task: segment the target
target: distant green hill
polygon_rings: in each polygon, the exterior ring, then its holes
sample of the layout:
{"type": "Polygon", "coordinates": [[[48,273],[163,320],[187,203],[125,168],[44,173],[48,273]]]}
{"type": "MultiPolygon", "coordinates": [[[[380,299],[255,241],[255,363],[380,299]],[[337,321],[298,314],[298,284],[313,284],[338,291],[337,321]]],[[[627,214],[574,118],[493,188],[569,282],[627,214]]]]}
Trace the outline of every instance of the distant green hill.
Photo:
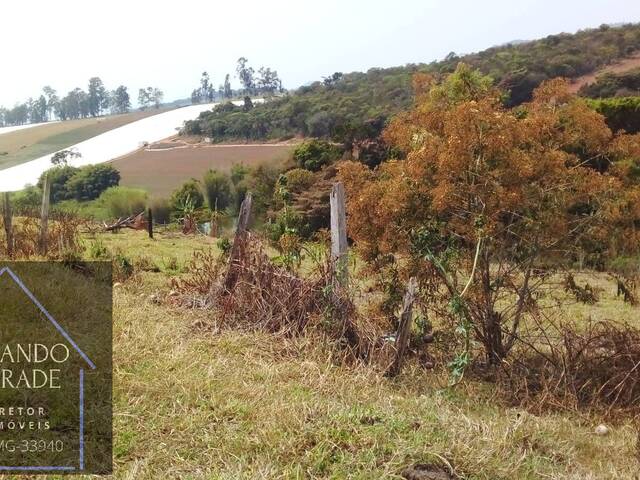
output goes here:
{"type": "Polygon", "coordinates": [[[451,53],[445,60],[428,64],[416,64],[384,69],[373,68],[365,73],[357,72],[345,74],[338,73],[291,93],[285,97],[257,106],[246,112],[241,107],[221,106],[211,112],[205,112],[197,119],[187,123],[183,133],[208,136],[220,141],[230,139],[259,140],[298,136],[328,137],[341,141],[377,134],[389,117],[407,108],[412,102],[411,77],[416,72],[425,72],[440,75],[452,72],[459,62],[464,62],[492,76],[499,85],[510,93],[508,104],[516,105],[530,99],[532,91],[544,80],[560,76],[574,78],[594,72],[606,65],[640,51],[640,24],[629,24],[618,27],[604,26],[571,34],[552,35],[539,40],[493,47],[478,53],[461,56],[451,53]]]}

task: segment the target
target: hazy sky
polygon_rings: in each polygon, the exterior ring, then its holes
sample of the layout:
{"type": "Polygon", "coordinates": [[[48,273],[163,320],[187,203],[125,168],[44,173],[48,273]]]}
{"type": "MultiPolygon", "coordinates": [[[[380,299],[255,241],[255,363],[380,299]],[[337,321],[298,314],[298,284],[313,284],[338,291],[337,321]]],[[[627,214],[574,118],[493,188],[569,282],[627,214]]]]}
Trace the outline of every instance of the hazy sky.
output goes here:
{"type": "Polygon", "coordinates": [[[189,97],[203,70],[209,71],[215,85],[221,83],[226,72],[233,74],[237,58],[245,55],[256,70],[262,65],[277,69],[286,88],[293,88],[337,71],[350,71],[430,61],[443,58],[448,52],[468,53],[516,39],[532,39],[560,32],[570,32],[607,23],[640,21],[640,0],[315,0],[230,1],[218,0],[149,1],[145,0],[74,1],[68,0],[8,0],[0,3],[2,24],[0,88],[0,105],[10,106],[29,97],[39,95],[42,86],[49,84],[63,94],[77,86],[86,89],[89,76],[100,76],[110,90],[121,84],[128,86],[132,99],[136,99],[138,88],[150,85],[163,88],[166,100],[189,97]]]}

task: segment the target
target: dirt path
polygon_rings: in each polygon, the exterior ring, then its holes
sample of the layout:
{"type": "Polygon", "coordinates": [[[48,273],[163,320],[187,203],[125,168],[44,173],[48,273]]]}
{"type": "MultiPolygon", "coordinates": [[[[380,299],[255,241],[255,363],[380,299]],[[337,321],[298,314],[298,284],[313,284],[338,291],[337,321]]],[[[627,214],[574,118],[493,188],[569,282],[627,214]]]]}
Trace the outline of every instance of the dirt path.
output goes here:
{"type": "Polygon", "coordinates": [[[573,93],[577,93],[582,86],[591,84],[595,82],[598,76],[607,73],[622,73],[632,69],[640,67],[640,53],[637,53],[632,56],[614,63],[589,74],[573,79],[570,86],[570,91],[573,93]]]}

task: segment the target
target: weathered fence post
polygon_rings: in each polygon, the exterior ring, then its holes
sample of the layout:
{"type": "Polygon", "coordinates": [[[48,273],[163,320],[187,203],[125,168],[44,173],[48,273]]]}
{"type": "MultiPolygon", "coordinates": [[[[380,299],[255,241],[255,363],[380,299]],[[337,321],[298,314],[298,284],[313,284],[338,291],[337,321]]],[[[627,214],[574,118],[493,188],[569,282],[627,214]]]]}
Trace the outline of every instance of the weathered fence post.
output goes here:
{"type": "Polygon", "coordinates": [[[217,238],[218,234],[218,209],[217,207],[218,203],[218,199],[216,196],[214,210],[212,213],[210,227],[210,237],[215,238],[217,238]]]}
{"type": "Polygon", "coordinates": [[[230,255],[227,273],[224,282],[225,293],[231,293],[236,285],[238,277],[238,265],[239,261],[244,255],[248,233],[248,229],[252,205],[252,196],[249,191],[242,202],[238,218],[238,222],[230,255]]]}
{"type": "Polygon", "coordinates": [[[12,212],[10,200],[10,193],[6,191],[3,195],[3,206],[2,210],[7,246],[7,254],[9,258],[13,258],[14,248],[14,243],[12,223],[12,212]]]}
{"type": "Polygon", "coordinates": [[[50,179],[45,175],[43,187],[43,193],[41,213],[41,225],[39,243],[39,247],[41,255],[46,255],[48,247],[47,243],[48,233],[49,208],[50,204],[50,179]]]}
{"type": "Polygon", "coordinates": [[[395,339],[395,345],[396,349],[394,361],[386,373],[387,376],[392,377],[397,375],[401,370],[405,354],[408,347],[413,317],[413,305],[415,301],[417,286],[417,282],[415,277],[411,277],[405,295],[403,303],[403,307],[395,339]]]}
{"type": "Polygon", "coordinates": [[[153,239],[153,216],[152,209],[148,207],[148,226],[147,224],[148,235],[150,239],[153,239]]]}
{"type": "Polygon", "coordinates": [[[344,185],[339,181],[333,185],[330,197],[330,205],[331,247],[331,259],[333,271],[333,282],[343,286],[348,282],[348,249],[346,219],[346,205],[344,185]]]}

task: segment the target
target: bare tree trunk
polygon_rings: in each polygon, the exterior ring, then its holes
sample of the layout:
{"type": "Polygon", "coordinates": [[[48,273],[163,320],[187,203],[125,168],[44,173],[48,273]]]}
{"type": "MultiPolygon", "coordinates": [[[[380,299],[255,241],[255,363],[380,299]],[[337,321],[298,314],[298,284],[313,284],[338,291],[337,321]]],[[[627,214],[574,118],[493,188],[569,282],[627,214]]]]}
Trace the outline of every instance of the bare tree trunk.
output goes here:
{"type": "Polygon", "coordinates": [[[48,222],[49,218],[50,196],[50,181],[47,175],[45,176],[43,188],[43,193],[41,213],[41,225],[39,242],[39,246],[41,255],[46,256],[48,247],[47,243],[48,237],[48,222]]]}
{"type": "Polygon", "coordinates": [[[333,279],[335,284],[343,286],[347,284],[348,278],[348,249],[346,219],[346,207],[345,192],[343,184],[339,182],[333,185],[330,197],[331,225],[331,258],[333,270],[333,279]]]}
{"type": "Polygon", "coordinates": [[[501,315],[496,311],[486,312],[485,324],[486,322],[485,335],[485,347],[487,351],[487,359],[490,365],[499,365],[505,357],[505,351],[503,343],[503,338],[501,324],[501,315]]]}
{"type": "Polygon", "coordinates": [[[12,220],[12,210],[10,200],[10,193],[6,191],[3,195],[3,216],[5,233],[6,237],[7,247],[7,254],[9,258],[13,258],[14,252],[14,242],[12,220]]]}
{"type": "Polygon", "coordinates": [[[492,365],[497,365],[501,362],[505,355],[504,349],[502,327],[502,318],[500,314],[495,311],[494,304],[493,289],[491,283],[491,260],[489,250],[486,247],[481,257],[481,284],[483,303],[480,312],[483,335],[482,342],[485,348],[488,363],[492,365]]]}
{"type": "Polygon", "coordinates": [[[403,307],[395,340],[396,350],[394,361],[386,373],[387,376],[392,377],[397,375],[401,370],[405,354],[408,347],[413,317],[413,305],[415,301],[417,286],[417,282],[415,277],[411,277],[404,298],[403,307]]]}
{"type": "Polygon", "coordinates": [[[243,201],[240,209],[236,231],[230,256],[227,274],[224,283],[225,293],[231,293],[235,287],[238,277],[238,264],[240,259],[244,256],[248,232],[248,227],[251,213],[252,203],[252,198],[251,193],[248,193],[243,201]]]}

